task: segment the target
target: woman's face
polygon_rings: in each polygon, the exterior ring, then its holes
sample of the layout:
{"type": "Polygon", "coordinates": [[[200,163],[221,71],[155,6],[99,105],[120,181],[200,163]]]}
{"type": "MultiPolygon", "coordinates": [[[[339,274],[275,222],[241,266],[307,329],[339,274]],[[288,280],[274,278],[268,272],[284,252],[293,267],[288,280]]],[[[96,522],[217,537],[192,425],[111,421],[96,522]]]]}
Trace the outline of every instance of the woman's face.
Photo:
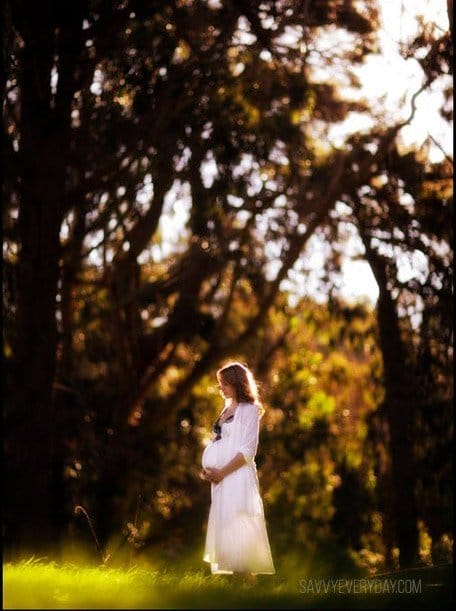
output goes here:
{"type": "Polygon", "coordinates": [[[219,387],[222,395],[226,398],[234,398],[234,387],[231,385],[227,383],[222,379],[221,378],[218,385],[219,387]]]}

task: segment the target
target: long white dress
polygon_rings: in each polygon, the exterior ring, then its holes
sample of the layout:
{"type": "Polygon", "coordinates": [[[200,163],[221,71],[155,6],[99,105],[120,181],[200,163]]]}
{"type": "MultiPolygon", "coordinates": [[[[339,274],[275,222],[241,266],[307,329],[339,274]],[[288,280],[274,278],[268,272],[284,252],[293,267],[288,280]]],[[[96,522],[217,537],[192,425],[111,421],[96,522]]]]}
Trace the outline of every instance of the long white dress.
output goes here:
{"type": "Polygon", "coordinates": [[[207,525],[205,548],[203,560],[211,564],[211,574],[241,572],[250,572],[256,574],[274,574],[275,570],[268,538],[255,460],[259,436],[259,417],[257,405],[249,403],[239,403],[236,408],[232,420],[221,424],[221,439],[214,440],[203,450],[202,467],[222,468],[240,451],[244,456],[247,462],[217,484],[211,483],[211,503],[207,525]]]}

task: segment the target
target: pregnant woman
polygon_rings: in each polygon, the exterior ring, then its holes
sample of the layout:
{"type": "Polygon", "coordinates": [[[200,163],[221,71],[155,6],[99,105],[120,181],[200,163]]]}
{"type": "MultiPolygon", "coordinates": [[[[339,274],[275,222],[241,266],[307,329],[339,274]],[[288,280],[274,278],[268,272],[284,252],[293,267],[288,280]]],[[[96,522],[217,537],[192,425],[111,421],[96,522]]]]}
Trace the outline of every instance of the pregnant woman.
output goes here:
{"type": "Polygon", "coordinates": [[[275,573],[267,532],[255,461],[259,435],[259,422],[264,410],[259,400],[256,382],[250,370],[241,363],[233,362],[218,370],[217,379],[222,393],[226,401],[225,407],[214,425],[214,440],[205,448],[202,458],[202,468],[201,477],[211,482],[211,501],[203,560],[210,563],[212,574],[250,573],[250,575],[275,573]]]}

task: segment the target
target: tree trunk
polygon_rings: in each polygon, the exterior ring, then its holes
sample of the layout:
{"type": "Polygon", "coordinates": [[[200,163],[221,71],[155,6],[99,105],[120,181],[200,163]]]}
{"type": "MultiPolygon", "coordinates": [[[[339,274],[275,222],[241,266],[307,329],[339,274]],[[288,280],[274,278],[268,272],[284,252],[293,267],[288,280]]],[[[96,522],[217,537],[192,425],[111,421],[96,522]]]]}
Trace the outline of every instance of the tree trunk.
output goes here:
{"type": "Polygon", "coordinates": [[[413,407],[414,403],[413,390],[413,376],[407,364],[406,350],[402,340],[396,306],[389,289],[385,260],[370,246],[369,237],[361,235],[366,249],[366,257],[372,269],[379,286],[379,297],[377,307],[377,315],[380,344],[383,360],[385,390],[384,411],[390,435],[391,471],[396,529],[395,539],[400,551],[400,567],[408,567],[415,565],[419,558],[418,519],[415,494],[416,479],[414,469],[413,442],[413,407]]]}
{"type": "Polygon", "coordinates": [[[418,558],[418,543],[417,512],[415,496],[415,482],[412,427],[413,423],[413,399],[408,387],[414,383],[406,374],[407,370],[401,341],[396,309],[389,293],[379,298],[378,311],[378,320],[380,335],[380,343],[383,355],[386,385],[385,410],[390,432],[392,478],[395,503],[395,513],[397,529],[396,539],[400,552],[400,564],[402,568],[416,565],[418,558]]]}
{"type": "Polygon", "coordinates": [[[5,529],[4,538],[7,549],[13,554],[41,554],[56,551],[58,543],[55,531],[56,519],[60,511],[62,457],[58,424],[53,395],[57,353],[56,301],[61,253],[60,230],[67,205],[66,197],[68,156],[71,133],[71,103],[74,91],[74,71],[81,42],[83,3],[63,13],[55,3],[46,2],[38,4],[12,5],[12,23],[21,36],[23,43],[17,52],[20,119],[18,123],[20,142],[15,163],[16,176],[20,185],[20,202],[17,231],[20,248],[17,266],[17,285],[13,347],[13,372],[8,382],[6,457],[5,529]],[[58,88],[54,94],[51,89],[51,76],[58,55],[58,88]]]}
{"type": "Polygon", "coordinates": [[[14,375],[10,392],[10,413],[6,455],[7,461],[6,516],[5,543],[23,552],[42,553],[52,540],[52,519],[53,509],[52,496],[54,440],[55,436],[52,400],[52,387],[55,372],[57,339],[56,318],[56,297],[59,268],[59,235],[60,223],[50,207],[39,198],[32,197],[30,204],[22,207],[20,221],[22,249],[18,265],[15,344],[14,349],[14,375]]]}
{"type": "Polygon", "coordinates": [[[394,561],[393,550],[396,545],[395,535],[396,531],[395,522],[394,499],[394,494],[392,478],[390,443],[390,435],[388,423],[383,412],[383,404],[376,411],[373,424],[373,428],[376,466],[377,468],[377,482],[378,500],[382,516],[382,536],[384,547],[384,570],[388,571],[392,571],[397,568],[394,561]]]}

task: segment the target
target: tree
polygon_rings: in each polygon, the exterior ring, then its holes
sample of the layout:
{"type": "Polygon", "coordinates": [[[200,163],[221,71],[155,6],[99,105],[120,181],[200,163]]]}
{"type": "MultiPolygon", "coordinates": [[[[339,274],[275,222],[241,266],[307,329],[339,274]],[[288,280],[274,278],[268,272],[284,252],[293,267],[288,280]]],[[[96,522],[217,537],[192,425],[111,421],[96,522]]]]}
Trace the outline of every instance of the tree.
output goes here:
{"type": "MultiPolygon", "coordinates": [[[[7,255],[14,289],[10,296],[15,316],[7,338],[12,364],[8,383],[9,473],[7,519],[7,542],[18,547],[40,548],[52,539],[52,517],[61,498],[64,445],[72,441],[61,389],[77,385],[74,341],[78,312],[75,299],[80,280],[109,290],[111,364],[107,381],[115,379],[119,387],[112,420],[120,437],[129,435],[128,417],[132,409],[150,389],[160,370],[171,364],[173,352],[165,352],[182,337],[182,316],[192,304],[193,334],[200,324],[206,324],[206,341],[216,338],[219,327],[195,305],[204,279],[218,277],[227,261],[235,261],[251,239],[257,212],[267,208],[286,188],[297,206],[301,198],[297,173],[270,159],[272,151],[283,144],[276,139],[288,133],[286,144],[300,141],[300,129],[291,121],[294,110],[315,99],[322,117],[341,119],[351,106],[336,100],[333,89],[310,83],[295,72],[300,56],[278,40],[289,27],[304,20],[309,43],[312,29],[333,22],[355,33],[357,62],[368,52],[372,23],[347,2],[342,9],[325,2],[311,7],[306,4],[278,10],[274,2],[260,5],[225,3],[221,8],[196,2],[170,4],[159,9],[136,2],[110,4],[88,1],[70,9],[62,4],[7,4],[12,36],[7,36],[8,56],[4,150],[8,169],[7,194],[7,231],[13,254],[7,255]],[[137,259],[157,230],[165,199],[177,176],[190,184],[193,201],[190,225],[195,244],[184,257],[185,266],[176,266],[175,290],[170,291],[166,327],[158,333],[169,341],[161,346],[156,332],[145,338],[136,300],[142,281],[137,259]],[[252,198],[248,187],[252,171],[237,179],[233,171],[245,151],[251,151],[257,169],[275,166],[276,188],[271,191],[266,184],[252,198]],[[210,152],[215,157],[220,176],[209,190],[202,186],[198,170],[210,152]],[[227,195],[241,197],[252,218],[242,229],[227,195]],[[89,262],[90,253],[103,252],[102,274],[94,274],[89,262]],[[153,197],[143,206],[136,196],[148,184],[153,184],[153,197]],[[36,515],[29,516],[24,497],[37,499],[36,515]],[[241,29],[254,45],[235,39],[241,29]],[[40,474],[31,481],[27,476],[36,463],[40,474]],[[245,66],[245,75],[239,79],[236,66],[245,66]],[[181,164],[187,150],[191,152],[190,163],[181,164]],[[270,60],[255,55],[266,49],[270,60]],[[102,239],[98,250],[90,241],[102,239]],[[52,480],[59,500],[53,500],[52,480]],[[55,378],[57,354],[59,378],[55,378]]],[[[287,211],[280,230],[284,255],[283,266],[276,279],[265,281],[261,256],[255,273],[239,258],[233,284],[244,274],[256,279],[258,311],[235,341],[222,347],[214,341],[179,385],[175,395],[183,397],[214,359],[230,352],[236,344],[251,338],[260,327],[284,277],[319,220],[312,221],[306,234],[290,230],[287,211]]],[[[336,181],[327,194],[315,193],[322,215],[333,205],[336,181]]],[[[161,297],[152,304],[155,317],[164,303],[161,297]]],[[[114,449],[117,464],[122,464],[122,453],[114,449]]],[[[296,218],[315,211],[312,206],[296,218]]]]}

